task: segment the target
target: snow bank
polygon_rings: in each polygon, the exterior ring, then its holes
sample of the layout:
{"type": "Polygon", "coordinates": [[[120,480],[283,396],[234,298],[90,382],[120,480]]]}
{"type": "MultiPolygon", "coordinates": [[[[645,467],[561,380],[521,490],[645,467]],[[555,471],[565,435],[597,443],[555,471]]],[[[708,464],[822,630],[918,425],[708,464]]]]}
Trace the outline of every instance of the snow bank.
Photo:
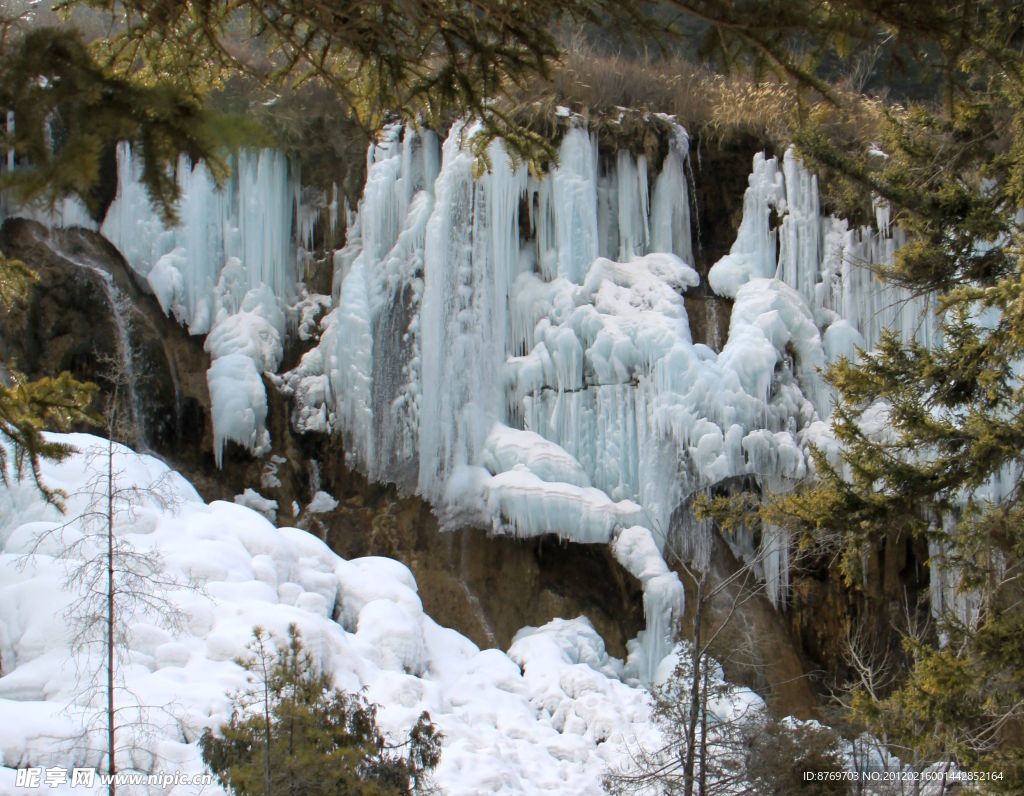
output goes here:
{"type": "MultiPolygon", "coordinates": [[[[368,699],[381,704],[379,718],[386,731],[402,735],[426,709],[445,735],[443,755],[434,779],[445,794],[599,793],[601,773],[624,752],[623,739],[639,736],[653,743],[648,696],[620,681],[624,665],[606,654],[601,640],[585,620],[560,620],[519,634],[508,656],[497,650],[481,650],[454,631],[440,627],[424,613],[411,572],[400,563],[380,557],[343,561],[311,534],[292,528],[277,528],[246,506],[223,502],[204,503],[189,484],[158,461],[115,444],[114,463],[119,488],[142,487],[130,510],[118,514],[116,537],[137,550],[160,555],[164,580],[174,580],[181,588],[152,587],[179,614],[177,627],[141,606],[120,616],[127,633],[120,670],[131,697],[119,692],[119,705],[147,704],[151,735],[134,739],[153,756],[135,762],[157,771],[201,771],[196,741],[204,729],[225,722],[231,709],[227,693],[245,685],[245,672],[236,662],[258,624],[279,640],[295,622],[311,652],[346,690],[366,689],[368,699]]],[[[43,463],[46,483],[67,493],[67,514],[62,517],[27,484],[16,481],[0,490],[0,711],[0,791],[13,787],[15,766],[94,766],[101,760],[102,723],[83,735],[82,728],[101,705],[100,693],[89,693],[100,650],[85,646],[73,651],[64,609],[78,597],[76,588],[65,583],[69,562],[60,553],[77,539],[81,556],[98,544],[85,520],[73,519],[89,506],[91,486],[105,469],[105,441],[86,435],[53,436],[80,450],[62,464],[43,463]]],[[[134,730],[125,729],[120,739],[131,742],[134,730]]],[[[167,793],[194,792],[180,785],[167,793]]]]}

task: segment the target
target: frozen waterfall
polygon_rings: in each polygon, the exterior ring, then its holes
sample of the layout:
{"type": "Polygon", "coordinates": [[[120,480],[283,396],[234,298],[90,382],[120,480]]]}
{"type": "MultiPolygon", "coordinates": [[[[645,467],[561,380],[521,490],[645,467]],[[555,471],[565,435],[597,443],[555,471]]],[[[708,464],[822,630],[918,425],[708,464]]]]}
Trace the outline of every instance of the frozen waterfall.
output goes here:
{"type": "MultiPolygon", "coordinates": [[[[828,349],[820,332],[838,323],[848,259],[884,247],[860,231],[837,237],[840,223],[820,216],[815,181],[791,154],[781,171],[776,160],[757,156],[734,251],[713,270],[711,286],[734,300],[729,337],[720,353],[692,341],[683,295],[701,281],[692,264],[685,131],[675,127],[660,165],[627,151],[603,152],[584,127],[570,128],[561,142],[558,166],[541,178],[514,168],[498,142],[490,148],[491,171],[474,178],[473,157],[462,142],[472,131],[456,125],[442,147],[432,133],[395,126],[369,152],[366,188],[348,244],[335,260],[338,304],[326,318],[321,342],[287,378],[302,402],[298,421],[309,429],[334,428],[342,433],[350,464],[428,498],[448,525],[470,523],[521,536],[553,533],[576,542],[612,543],[617,559],[644,584],[648,632],[635,650],[634,670],[643,677],[657,663],[682,608],[682,587],[662,559],[671,513],[697,491],[738,475],[789,482],[808,474],[808,444],[827,438],[828,393],[819,372],[836,348],[871,339],[872,329],[861,315],[848,320],[846,337],[833,330],[828,349]],[[779,230],[769,227],[772,210],[783,219],[779,230]]],[[[788,550],[773,536],[763,554],[775,601],[784,600],[788,550]]]]}
{"type": "MultiPolygon", "coordinates": [[[[929,300],[905,296],[880,281],[866,264],[889,262],[901,238],[880,204],[877,228],[851,229],[845,221],[821,216],[816,179],[791,151],[782,160],[756,155],[735,244],[708,274],[709,288],[733,303],[728,337],[719,351],[693,341],[684,296],[701,284],[692,259],[686,132],[676,125],[667,130],[660,163],[626,150],[604,151],[583,125],[570,126],[561,140],[558,165],[544,176],[515,167],[498,141],[488,150],[492,169],[478,175],[467,141],[474,127],[458,123],[443,142],[431,131],[392,125],[368,151],[366,184],[344,248],[334,254],[334,294],[316,345],[283,380],[295,398],[293,421],[299,430],[340,433],[349,465],[429,499],[446,525],[472,524],[523,537],[552,533],[576,542],[610,544],[616,559],[643,584],[647,628],[631,649],[631,672],[648,679],[664,654],[683,608],[683,585],[665,562],[665,549],[707,550],[707,538],[667,539],[667,534],[707,534],[701,523],[669,524],[674,513],[698,492],[740,475],[779,489],[809,474],[811,443],[836,451],[827,426],[831,395],[819,372],[829,363],[876,344],[883,327],[897,328],[905,339],[933,340],[935,323],[929,300]]],[[[206,340],[217,446],[231,439],[257,453],[268,450],[263,372],[277,370],[296,288],[295,241],[305,230],[297,180],[281,153],[267,151],[238,154],[230,183],[219,191],[204,168],[180,163],[181,225],[169,231],[148,208],[129,149],[120,148],[119,194],[102,228],[154,291],[163,308],[206,340]]],[[[775,604],[786,600],[788,545],[781,533],[766,533],[759,564],[775,604]]]]}
{"type": "Polygon", "coordinates": [[[206,347],[213,361],[207,375],[212,405],[216,458],[219,465],[225,441],[232,440],[258,455],[271,450],[266,428],[267,398],[261,374],[276,371],[281,359],[286,328],[285,310],[297,294],[296,253],[293,230],[299,228],[298,180],[283,153],[272,150],[244,150],[231,157],[231,177],[219,188],[205,165],[193,165],[184,156],[178,161],[177,178],[181,194],[178,226],[168,229],[153,209],[141,181],[141,163],[134,158],[128,143],[118,146],[118,191],[100,230],[120,250],[133,269],[146,280],[166,314],[171,314],[194,334],[207,334],[206,347]]]}

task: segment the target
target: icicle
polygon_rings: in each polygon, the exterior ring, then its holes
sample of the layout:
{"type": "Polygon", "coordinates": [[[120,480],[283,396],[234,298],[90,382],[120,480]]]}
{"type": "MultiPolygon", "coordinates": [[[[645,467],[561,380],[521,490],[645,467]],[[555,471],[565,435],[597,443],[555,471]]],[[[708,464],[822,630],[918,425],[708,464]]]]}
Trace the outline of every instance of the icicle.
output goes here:
{"type": "Polygon", "coordinates": [[[100,230],[118,248],[135,271],[145,278],[158,271],[150,281],[166,312],[172,312],[194,334],[206,334],[215,320],[214,290],[224,266],[233,257],[241,263],[249,290],[265,283],[283,304],[296,295],[296,251],[292,235],[295,176],[290,174],[286,155],[274,150],[243,151],[233,158],[233,174],[224,189],[219,191],[208,170],[202,163],[193,167],[184,156],[178,162],[177,177],[181,193],[178,211],[182,223],[174,229],[166,229],[152,208],[141,180],[141,165],[133,157],[129,144],[118,145],[118,191],[100,230]]]}
{"type": "Polygon", "coordinates": [[[116,245],[134,270],[146,279],[165,312],[172,314],[194,334],[209,334],[205,345],[213,360],[207,378],[211,395],[216,459],[219,466],[225,441],[233,440],[259,455],[270,449],[265,423],[267,400],[261,372],[275,370],[280,360],[285,327],[283,308],[296,297],[296,242],[292,237],[298,181],[282,152],[270,150],[242,151],[232,158],[232,175],[221,190],[203,164],[193,166],[184,156],[178,161],[177,176],[181,197],[178,208],[180,224],[171,230],[165,227],[152,208],[141,181],[141,164],[134,159],[129,144],[118,146],[118,192],[100,230],[116,245]]]}
{"type": "Polygon", "coordinates": [[[822,219],[820,215],[817,178],[806,169],[790,147],[785,154],[783,164],[786,194],[786,213],[780,226],[779,278],[795,289],[810,303],[814,301],[821,258],[820,252],[822,219]]]}
{"type": "Polygon", "coordinates": [[[510,289],[518,266],[518,199],[525,187],[524,179],[509,168],[503,148],[496,143],[490,151],[495,170],[475,184],[472,174],[472,156],[460,146],[462,129],[457,126],[445,141],[442,168],[435,184],[435,207],[427,228],[423,306],[421,318],[423,414],[432,419],[420,428],[419,491],[439,503],[446,480],[458,467],[476,464],[492,423],[504,415],[503,365],[507,355],[507,310],[510,289]]]}
{"type": "Polygon", "coordinates": [[[711,269],[708,276],[711,288],[720,295],[734,298],[741,285],[753,278],[775,276],[777,267],[776,256],[776,231],[770,227],[770,214],[772,209],[782,206],[786,200],[783,177],[778,170],[778,161],[774,158],[766,159],[762,152],[754,156],[753,168],[744,197],[742,219],[735,242],[727,255],[719,260],[711,269]]]}
{"type": "Polygon", "coordinates": [[[649,234],[647,225],[648,211],[648,190],[645,158],[641,156],[638,162],[628,151],[620,150],[617,156],[617,200],[618,246],[617,259],[621,262],[626,262],[646,252],[649,234]]]}
{"type": "Polygon", "coordinates": [[[685,172],[685,165],[688,158],[688,139],[684,130],[676,126],[662,169],[656,180],[651,211],[651,250],[657,252],[672,252],[692,266],[694,262],[691,241],[689,194],[685,172]]]}
{"type": "Polygon", "coordinates": [[[597,164],[596,141],[583,129],[573,128],[566,135],[559,150],[559,163],[550,181],[550,193],[545,198],[554,204],[547,211],[553,214],[557,249],[557,275],[577,284],[581,282],[586,270],[598,254],[597,204],[597,164]]]}

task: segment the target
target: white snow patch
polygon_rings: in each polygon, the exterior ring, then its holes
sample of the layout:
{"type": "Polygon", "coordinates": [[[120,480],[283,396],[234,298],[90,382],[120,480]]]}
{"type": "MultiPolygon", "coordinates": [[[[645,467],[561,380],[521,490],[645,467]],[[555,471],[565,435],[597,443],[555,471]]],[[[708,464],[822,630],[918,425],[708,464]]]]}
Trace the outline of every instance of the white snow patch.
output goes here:
{"type": "MultiPolygon", "coordinates": [[[[596,794],[606,765],[620,762],[624,738],[653,738],[647,693],[621,682],[622,663],[607,656],[600,638],[585,620],[559,621],[518,635],[509,656],[497,650],[481,650],[454,631],[440,627],[423,612],[412,573],[400,563],[382,557],[343,561],[314,536],[295,528],[276,528],[248,507],[224,502],[203,503],[191,487],[157,460],[114,445],[115,467],[121,488],[162,480],[164,497],[174,497],[175,510],[143,496],[117,527],[118,536],[138,548],[160,553],[166,575],[189,587],[160,593],[182,613],[181,627],[168,628],[144,611],[132,617],[122,670],[128,688],[160,718],[145,745],[153,771],[202,771],[196,740],[204,729],[226,722],[231,708],[228,692],[244,687],[245,671],[236,663],[257,624],[280,641],[296,623],[308,648],[344,689],[365,689],[369,700],[380,703],[379,720],[384,729],[398,739],[426,709],[445,736],[443,755],[434,780],[445,794],[596,794]]],[[[67,583],[59,545],[30,552],[41,535],[81,513],[88,501],[81,491],[104,462],[80,452],[61,463],[43,463],[43,478],[69,495],[67,516],[61,516],[28,484],[16,481],[0,489],[0,715],[0,790],[13,782],[15,767],[96,765],[100,758],[80,741],[82,723],[94,709],[76,684],[64,607],[77,593],[67,583]]],[[[106,450],[106,442],[87,435],[52,436],[83,451],[106,450]]],[[[87,650],[78,655],[83,672],[99,662],[87,650]]],[[[66,527],[65,543],[82,530],[77,519],[66,527]]],[[[166,792],[177,796],[198,791],[179,786],[166,792]]]]}

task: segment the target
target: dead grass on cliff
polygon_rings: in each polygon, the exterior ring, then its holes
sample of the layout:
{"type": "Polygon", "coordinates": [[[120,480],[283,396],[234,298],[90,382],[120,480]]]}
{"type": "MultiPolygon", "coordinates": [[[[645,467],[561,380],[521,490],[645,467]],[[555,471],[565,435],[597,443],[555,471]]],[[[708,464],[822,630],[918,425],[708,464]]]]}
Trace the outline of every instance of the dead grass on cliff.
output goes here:
{"type": "Polygon", "coordinates": [[[792,142],[796,128],[809,122],[817,126],[845,129],[847,135],[866,141],[883,125],[881,104],[837,84],[831,99],[807,94],[789,83],[773,79],[758,79],[742,74],[724,76],[678,56],[645,55],[633,56],[601,52],[583,42],[570,40],[550,79],[520,91],[514,99],[516,117],[539,131],[555,134],[559,126],[556,108],[561,105],[587,118],[593,124],[621,124],[625,132],[630,126],[629,118],[663,114],[673,117],[689,131],[720,142],[736,136],[752,136],[780,147],[792,142]]]}

